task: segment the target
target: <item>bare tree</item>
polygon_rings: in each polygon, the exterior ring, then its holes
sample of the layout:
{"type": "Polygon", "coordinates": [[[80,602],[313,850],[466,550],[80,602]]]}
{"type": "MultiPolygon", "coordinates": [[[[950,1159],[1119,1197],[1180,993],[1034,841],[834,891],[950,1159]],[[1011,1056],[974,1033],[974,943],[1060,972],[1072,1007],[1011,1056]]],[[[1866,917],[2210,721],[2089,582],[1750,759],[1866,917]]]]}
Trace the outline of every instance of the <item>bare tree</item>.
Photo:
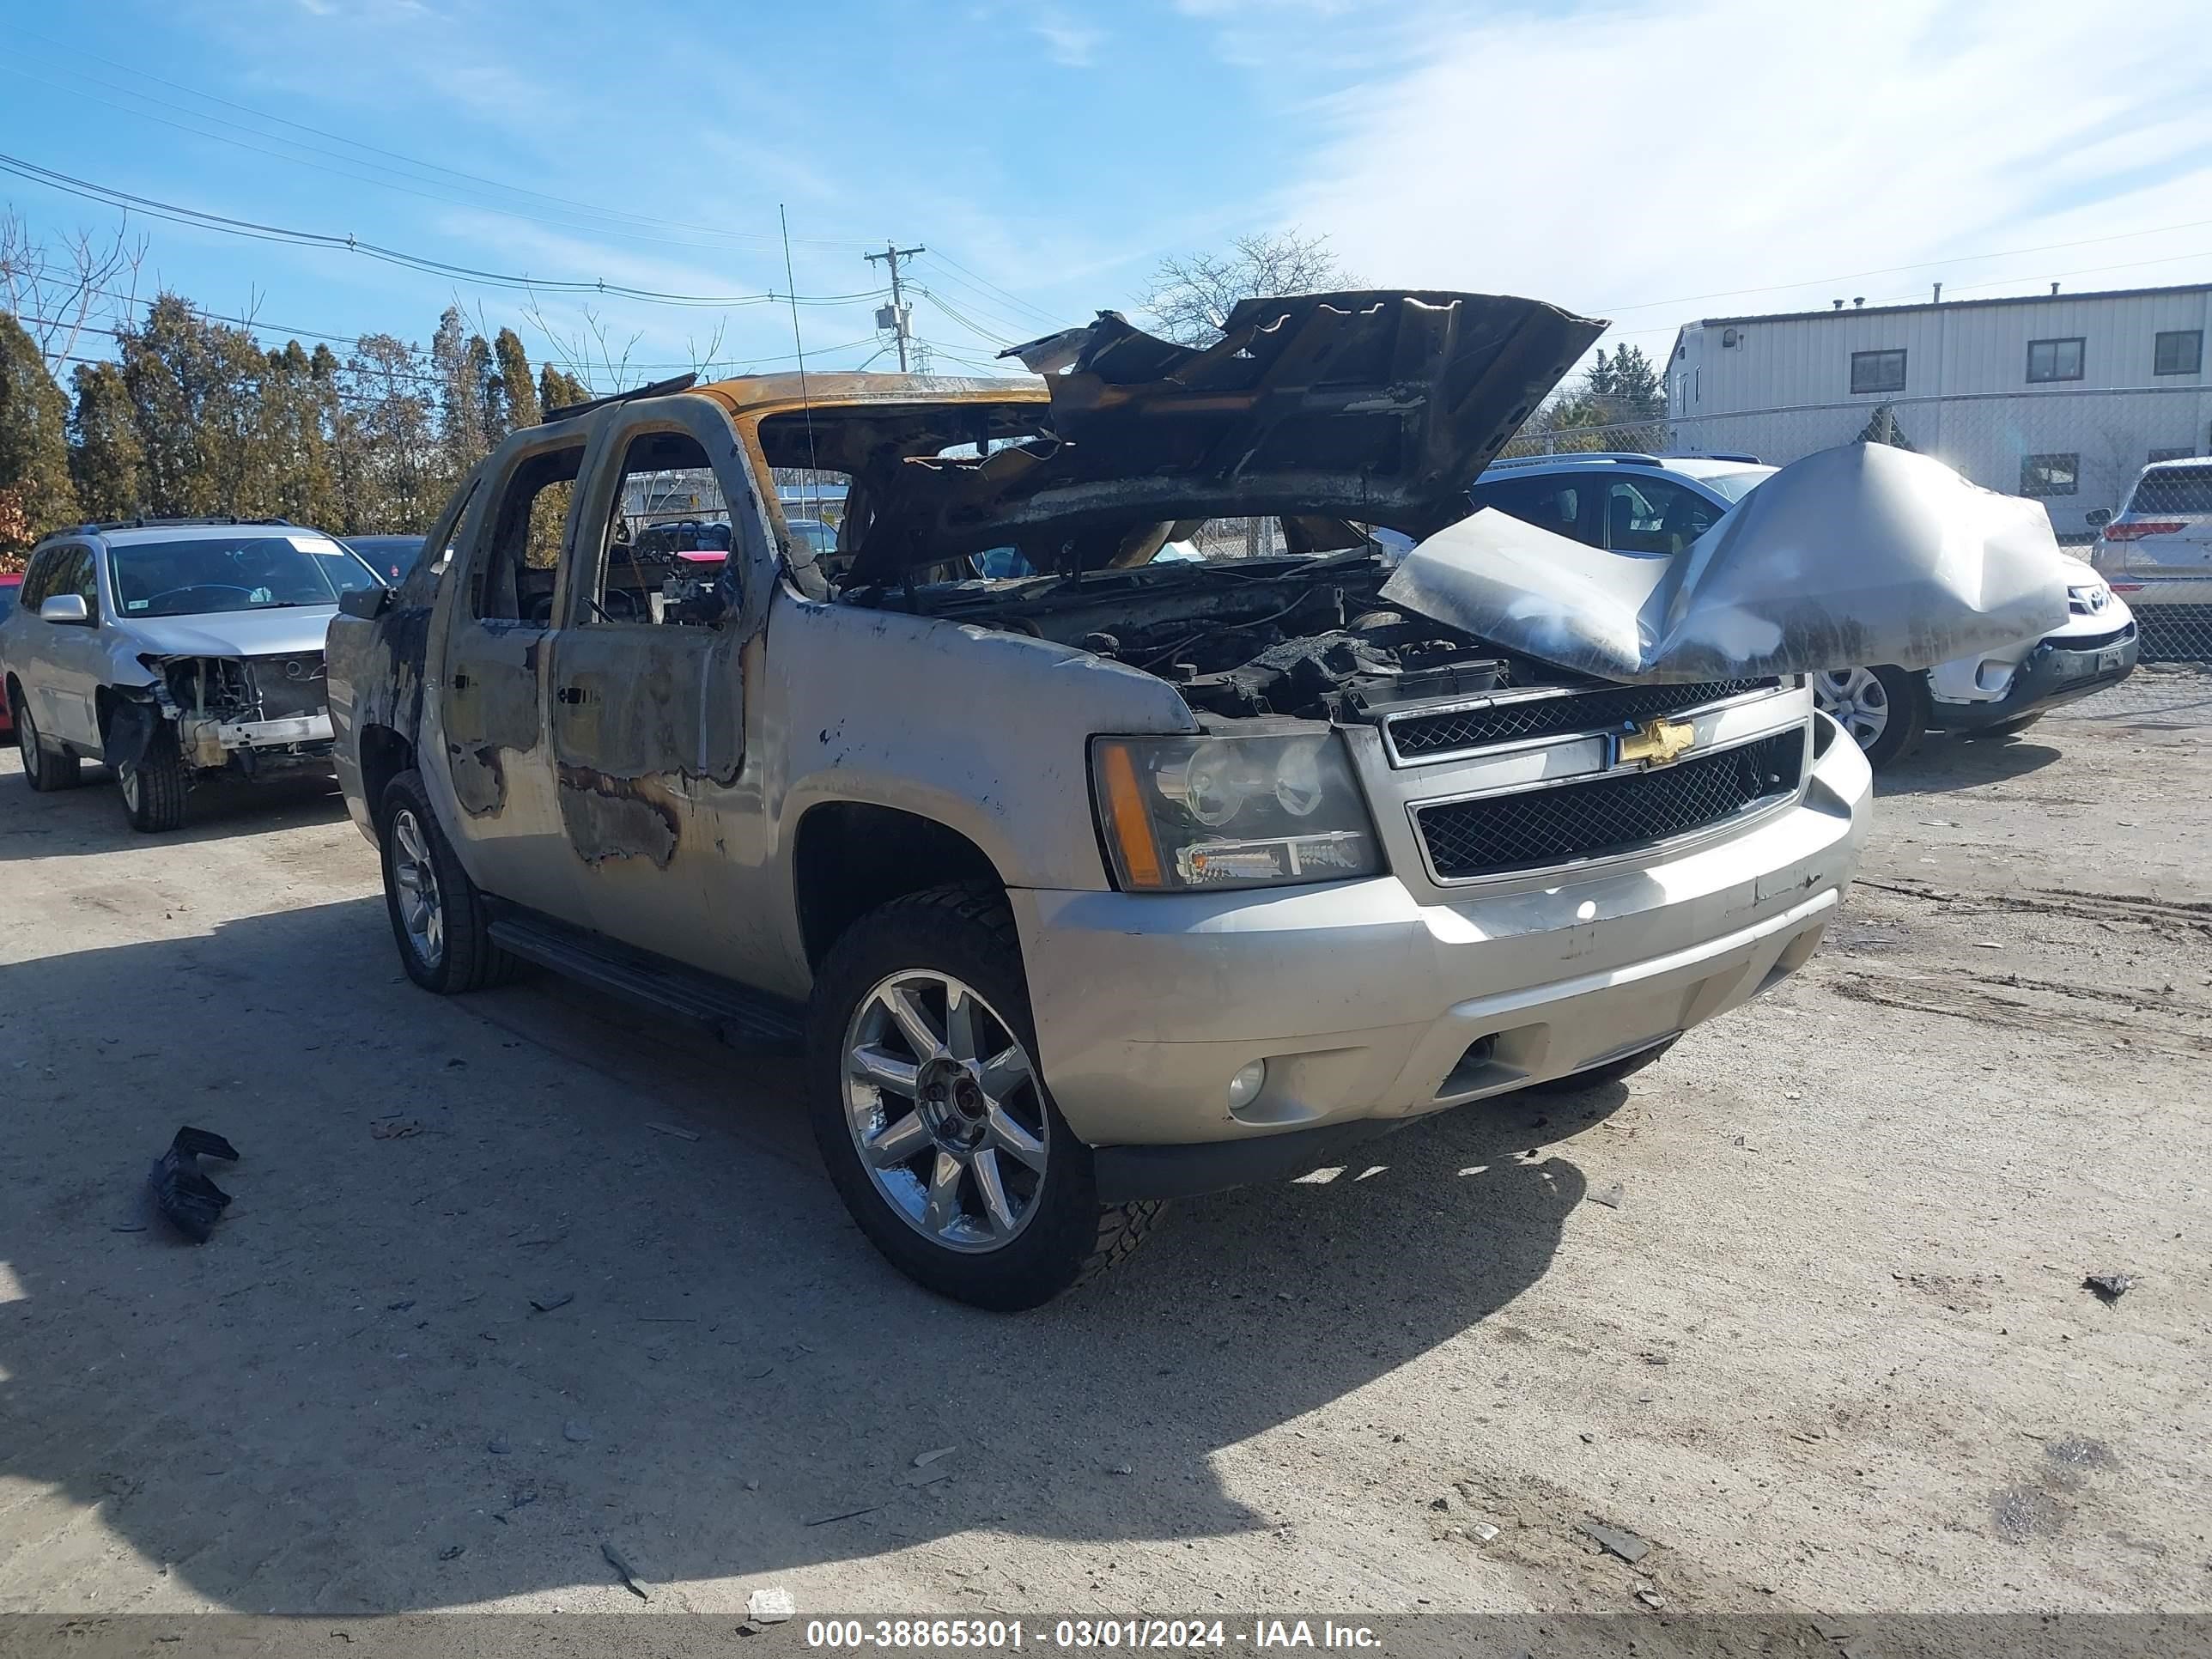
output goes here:
{"type": "Polygon", "coordinates": [[[1190,345],[1205,345],[1220,337],[1226,319],[1237,303],[1248,298],[1300,294],[1357,286],[1361,279],[1346,270],[1329,247],[1327,235],[1307,235],[1294,228],[1281,232],[1239,237],[1225,252],[1203,252],[1162,260],[1154,273],[1152,285],[1136,303],[1167,337],[1190,345]]]}
{"type": "Polygon", "coordinates": [[[82,228],[62,238],[57,247],[33,237],[24,219],[12,206],[0,213],[0,298],[36,343],[54,380],[63,381],[84,333],[99,331],[101,319],[115,319],[111,327],[128,326],[134,316],[138,272],[148,249],[144,238],[130,240],[126,224],[118,226],[112,240],[103,241],[82,228]]]}
{"type": "Polygon", "coordinates": [[[546,338],[551,359],[596,393],[603,387],[609,392],[627,389],[633,382],[630,359],[643,334],[635,331],[617,349],[610,341],[605,319],[590,307],[583,308],[581,325],[565,331],[556,327],[546,314],[534,295],[522,313],[526,320],[546,338]]]}

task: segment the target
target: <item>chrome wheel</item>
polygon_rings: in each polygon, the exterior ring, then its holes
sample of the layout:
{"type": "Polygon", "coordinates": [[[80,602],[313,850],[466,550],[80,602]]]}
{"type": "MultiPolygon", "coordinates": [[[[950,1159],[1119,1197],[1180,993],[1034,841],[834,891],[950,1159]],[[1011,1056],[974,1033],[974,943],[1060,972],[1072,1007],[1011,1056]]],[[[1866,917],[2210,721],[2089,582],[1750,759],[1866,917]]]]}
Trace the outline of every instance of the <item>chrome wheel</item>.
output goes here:
{"type": "Polygon", "coordinates": [[[140,810],[142,786],[138,767],[126,763],[117,768],[117,780],[126,807],[134,813],[140,810]]]}
{"type": "Polygon", "coordinates": [[[1816,705],[1849,732],[1862,750],[1872,749],[1889,726],[1893,711],[1888,690],[1870,668],[1858,667],[1846,670],[1821,672],[1812,678],[1816,705]]]}
{"type": "Polygon", "coordinates": [[[27,707],[14,711],[13,717],[21,765],[27,775],[35,777],[39,769],[40,750],[39,737],[27,707]]]}
{"type": "Polygon", "coordinates": [[[410,945],[425,968],[435,968],[442,959],[445,947],[444,914],[435,870],[425,831],[410,809],[402,805],[393,815],[389,830],[392,840],[392,869],[402,925],[410,945]]]}
{"type": "Polygon", "coordinates": [[[1036,1213],[1044,1182],[1051,1133],[1030,1058],[1006,1021],[972,988],[951,975],[916,969],[885,977],[862,1000],[848,1024],[844,1042],[846,1119],[854,1144],[877,1192],[909,1226],[933,1243],[957,1252],[980,1253],[1000,1249],[1020,1234],[1036,1213]]]}

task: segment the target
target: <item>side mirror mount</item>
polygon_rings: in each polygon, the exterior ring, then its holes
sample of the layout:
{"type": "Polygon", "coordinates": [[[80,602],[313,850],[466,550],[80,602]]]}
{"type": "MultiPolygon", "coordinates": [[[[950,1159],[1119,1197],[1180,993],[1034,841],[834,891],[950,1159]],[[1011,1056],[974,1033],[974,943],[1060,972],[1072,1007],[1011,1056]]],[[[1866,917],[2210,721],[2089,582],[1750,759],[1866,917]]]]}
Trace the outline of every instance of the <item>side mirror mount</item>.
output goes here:
{"type": "Polygon", "coordinates": [[[2112,520],[2114,515],[2112,510],[2102,507],[2091,510],[2085,517],[2085,522],[2090,529],[2101,529],[2112,520]]]}
{"type": "Polygon", "coordinates": [[[68,593],[52,596],[43,601],[38,612],[42,622],[53,624],[72,626],[92,626],[93,619],[88,605],[81,594],[68,593]]]}
{"type": "Polygon", "coordinates": [[[348,591],[339,596],[338,608],[343,614],[365,620],[375,620],[389,608],[392,594],[390,588],[380,585],[348,591]]]}

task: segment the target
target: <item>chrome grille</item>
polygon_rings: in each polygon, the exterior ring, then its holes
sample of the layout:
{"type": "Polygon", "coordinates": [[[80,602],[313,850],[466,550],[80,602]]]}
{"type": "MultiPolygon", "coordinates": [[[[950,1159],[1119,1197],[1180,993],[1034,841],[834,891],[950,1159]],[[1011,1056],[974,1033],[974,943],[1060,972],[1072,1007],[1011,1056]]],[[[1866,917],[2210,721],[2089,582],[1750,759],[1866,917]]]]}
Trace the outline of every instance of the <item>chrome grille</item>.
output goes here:
{"type": "Polygon", "coordinates": [[[1416,821],[1436,877],[1447,881],[1593,860],[1717,825],[1795,794],[1803,774],[1806,738],[1802,726],[1729,750],[1648,771],[1612,774],[1575,783],[1417,808],[1416,821]]]}
{"type": "Polygon", "coordinates": [[[1393,749],[1401,760],[1425,759],[1483,745],[1578,732],[1608,730],[1778,685],[1775,678],[1662,685],[1613,687],[1562,695],[1511,699],[1476,708],[1406,715],[1390,722],[1388,728],[1393,749]]]}
{"type": "Polygon", "coordinates": [[[323,713],[327,706],[324,656],[319,651],[289,654],[257,657],[248,659],[263,720],[277,720],[323,713]]]}

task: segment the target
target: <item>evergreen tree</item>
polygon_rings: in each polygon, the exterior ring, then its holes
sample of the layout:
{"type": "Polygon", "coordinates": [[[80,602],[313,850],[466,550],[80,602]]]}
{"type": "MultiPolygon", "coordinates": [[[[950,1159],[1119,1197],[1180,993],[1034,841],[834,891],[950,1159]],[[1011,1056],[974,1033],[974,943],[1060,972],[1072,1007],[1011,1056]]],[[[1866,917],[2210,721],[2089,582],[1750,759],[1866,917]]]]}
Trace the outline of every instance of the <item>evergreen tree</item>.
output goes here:
{"type": "Polygon", "coordinates": [[[119,365],[105,362],[77,365],[72,377],[76,404],[70,417],[71,436],[70,468],[82,510],[89,519],[128,518],[142,512],[144,495],[143,452],[130,397],[119,365]]]}
{"type": "Polygon", "coordinates": [[[540,404],[523,344],[512,328],[501,328],[492,343],[497,370],[501,384],[505,432],[536,424],[540,417],[540,404]]]}
{"type": "Polygon", "coordinates": [[[66,431],[68,401],[54,381],[36,343],[12,315],[0,312],[0,556],[17,552],[34,544],[46,532],[78,519],[78,502],[70,474],[66,431]]]}

